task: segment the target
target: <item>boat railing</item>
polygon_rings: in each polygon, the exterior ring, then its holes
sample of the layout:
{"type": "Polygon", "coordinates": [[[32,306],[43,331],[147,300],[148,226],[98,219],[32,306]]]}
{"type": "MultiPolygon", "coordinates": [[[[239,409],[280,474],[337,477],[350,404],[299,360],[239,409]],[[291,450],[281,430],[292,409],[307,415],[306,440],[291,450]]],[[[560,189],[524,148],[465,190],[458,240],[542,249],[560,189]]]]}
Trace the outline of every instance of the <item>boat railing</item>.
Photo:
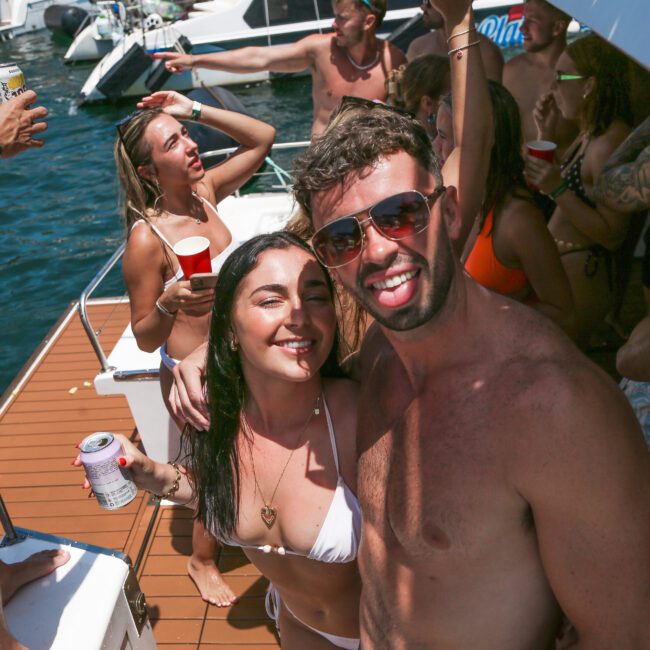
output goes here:
{"type": "MultiPolygon", "coordinates": [[[[100,373],[112,372],[117,369],[111,365],[99,341],[99,331],[95,331],[89,320],[87,306],[89,300],[91,296],[122,257],[126,246],[126,242],[124,240],[81,293],[77,307],[81,322],[101,366],[100,373]]],[[[291,187],[291,175],[274,161],[271,157],[267,155],[266,162],[272,171],[256,172],[253,178],[260,178],[266,176],[273,176],[278,180],[278,185],[273,185],[274,189],[289,191],[291,187]]],[[[114,376],[116,380],[128,381],[148,379],[152,377],[153,370],[139,370],[135,371],[121,371],[114,376]]],[[[278,143],[273,145],[271,152],[307,148],[309,141],[296,141],[298,142],[278,143]]],[[[237,146],[205,152],[200,155],[202,159],[212,156],[221,155],[228,155],[238,150],[237,146]]],[[[239,190],[234,195],[240,196],[239,190]]]]}

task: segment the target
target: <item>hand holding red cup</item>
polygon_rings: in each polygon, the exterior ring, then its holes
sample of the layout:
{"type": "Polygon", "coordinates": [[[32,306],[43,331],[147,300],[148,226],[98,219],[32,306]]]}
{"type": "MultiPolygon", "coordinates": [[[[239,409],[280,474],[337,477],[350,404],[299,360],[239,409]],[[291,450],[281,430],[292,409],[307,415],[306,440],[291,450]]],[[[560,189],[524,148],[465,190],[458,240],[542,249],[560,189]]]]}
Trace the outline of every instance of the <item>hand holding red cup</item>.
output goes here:
{"type": "MultiPolygon", "coordinates": [[[[540,159],[552,164],[553,163],[557,146],[554,142],[545,140],[534,140],[526,143],[526,148],[528,156],[540,159]]],[[[529,180],[528,184],[531,190],[539,191],[540,187],[533,183],[529,180]]]]}

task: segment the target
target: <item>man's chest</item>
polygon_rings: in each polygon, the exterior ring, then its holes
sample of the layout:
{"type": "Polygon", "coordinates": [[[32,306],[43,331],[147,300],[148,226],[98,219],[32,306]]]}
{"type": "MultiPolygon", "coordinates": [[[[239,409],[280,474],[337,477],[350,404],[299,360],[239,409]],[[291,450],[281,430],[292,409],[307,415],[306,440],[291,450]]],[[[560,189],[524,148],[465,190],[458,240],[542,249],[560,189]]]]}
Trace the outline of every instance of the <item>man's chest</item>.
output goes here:
{"type": "Polygon", "coordinates": [[[358,491],[365,521],[386,541],[396,544],[413,554],[425,555],[434,550],[459,550],[466,552],[472,547],[494,537],[503,526],[520,520],[526,505],[509,485],[506,475],[507,447],[504,443],[509,434],[486,398],[467,395],[457,399],[447,391],[437,399],[414,398],[382,431],[381,423],[370,418],[367,427],[360,427],[358,478],[358,491]]]}

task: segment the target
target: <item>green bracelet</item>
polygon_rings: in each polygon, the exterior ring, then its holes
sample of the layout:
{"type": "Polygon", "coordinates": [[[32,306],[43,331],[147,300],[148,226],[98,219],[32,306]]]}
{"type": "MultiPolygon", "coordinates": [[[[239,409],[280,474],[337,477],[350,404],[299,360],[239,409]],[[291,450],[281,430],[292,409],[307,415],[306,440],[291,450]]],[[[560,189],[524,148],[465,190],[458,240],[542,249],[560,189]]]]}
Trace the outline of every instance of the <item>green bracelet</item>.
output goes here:
{"type": "Polygon", "coordinates": [[[560,196],[569,188],[565,181],[562,181],[562,182],[556,189],[552,191],[549,195],[555,202],[559,196],[560,196]]]}

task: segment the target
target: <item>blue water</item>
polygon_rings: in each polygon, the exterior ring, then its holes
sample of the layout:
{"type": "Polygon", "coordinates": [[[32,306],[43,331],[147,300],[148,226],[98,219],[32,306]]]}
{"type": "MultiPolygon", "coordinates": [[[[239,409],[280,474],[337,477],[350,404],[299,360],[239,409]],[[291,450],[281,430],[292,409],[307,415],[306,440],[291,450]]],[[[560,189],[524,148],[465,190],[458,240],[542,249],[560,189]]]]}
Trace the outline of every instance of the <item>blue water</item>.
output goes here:
{"type": "MultiPolygon", "coordinates": [[[[87,66],[66,67],[61,60],[68,44],[55,42],[48,31],[43,31],[0,44],[0,62],[13,61],[19,64],[25,74],[28,86],[39,94],[38,104],[46,105],[50,113],[44,148],[25,152],[14,158],[0,161],[0,327],[1,337],[0,395],[70,302],[76,298],[121,241],[122,231],[117,205],[118,189],[112,156],[115,122],[133,110],[135,102],[76,108],[77,95],[91,68],[87,66]]],[[[308,140],[311,121],[310,80],[302,78],[234,90],[252,115],[272,122],[278,130],[278,141],[308,140]]],[[[124,292],[118,271],[107,278],[106,288],[95,295],[120,295],[124,292]]]]}

